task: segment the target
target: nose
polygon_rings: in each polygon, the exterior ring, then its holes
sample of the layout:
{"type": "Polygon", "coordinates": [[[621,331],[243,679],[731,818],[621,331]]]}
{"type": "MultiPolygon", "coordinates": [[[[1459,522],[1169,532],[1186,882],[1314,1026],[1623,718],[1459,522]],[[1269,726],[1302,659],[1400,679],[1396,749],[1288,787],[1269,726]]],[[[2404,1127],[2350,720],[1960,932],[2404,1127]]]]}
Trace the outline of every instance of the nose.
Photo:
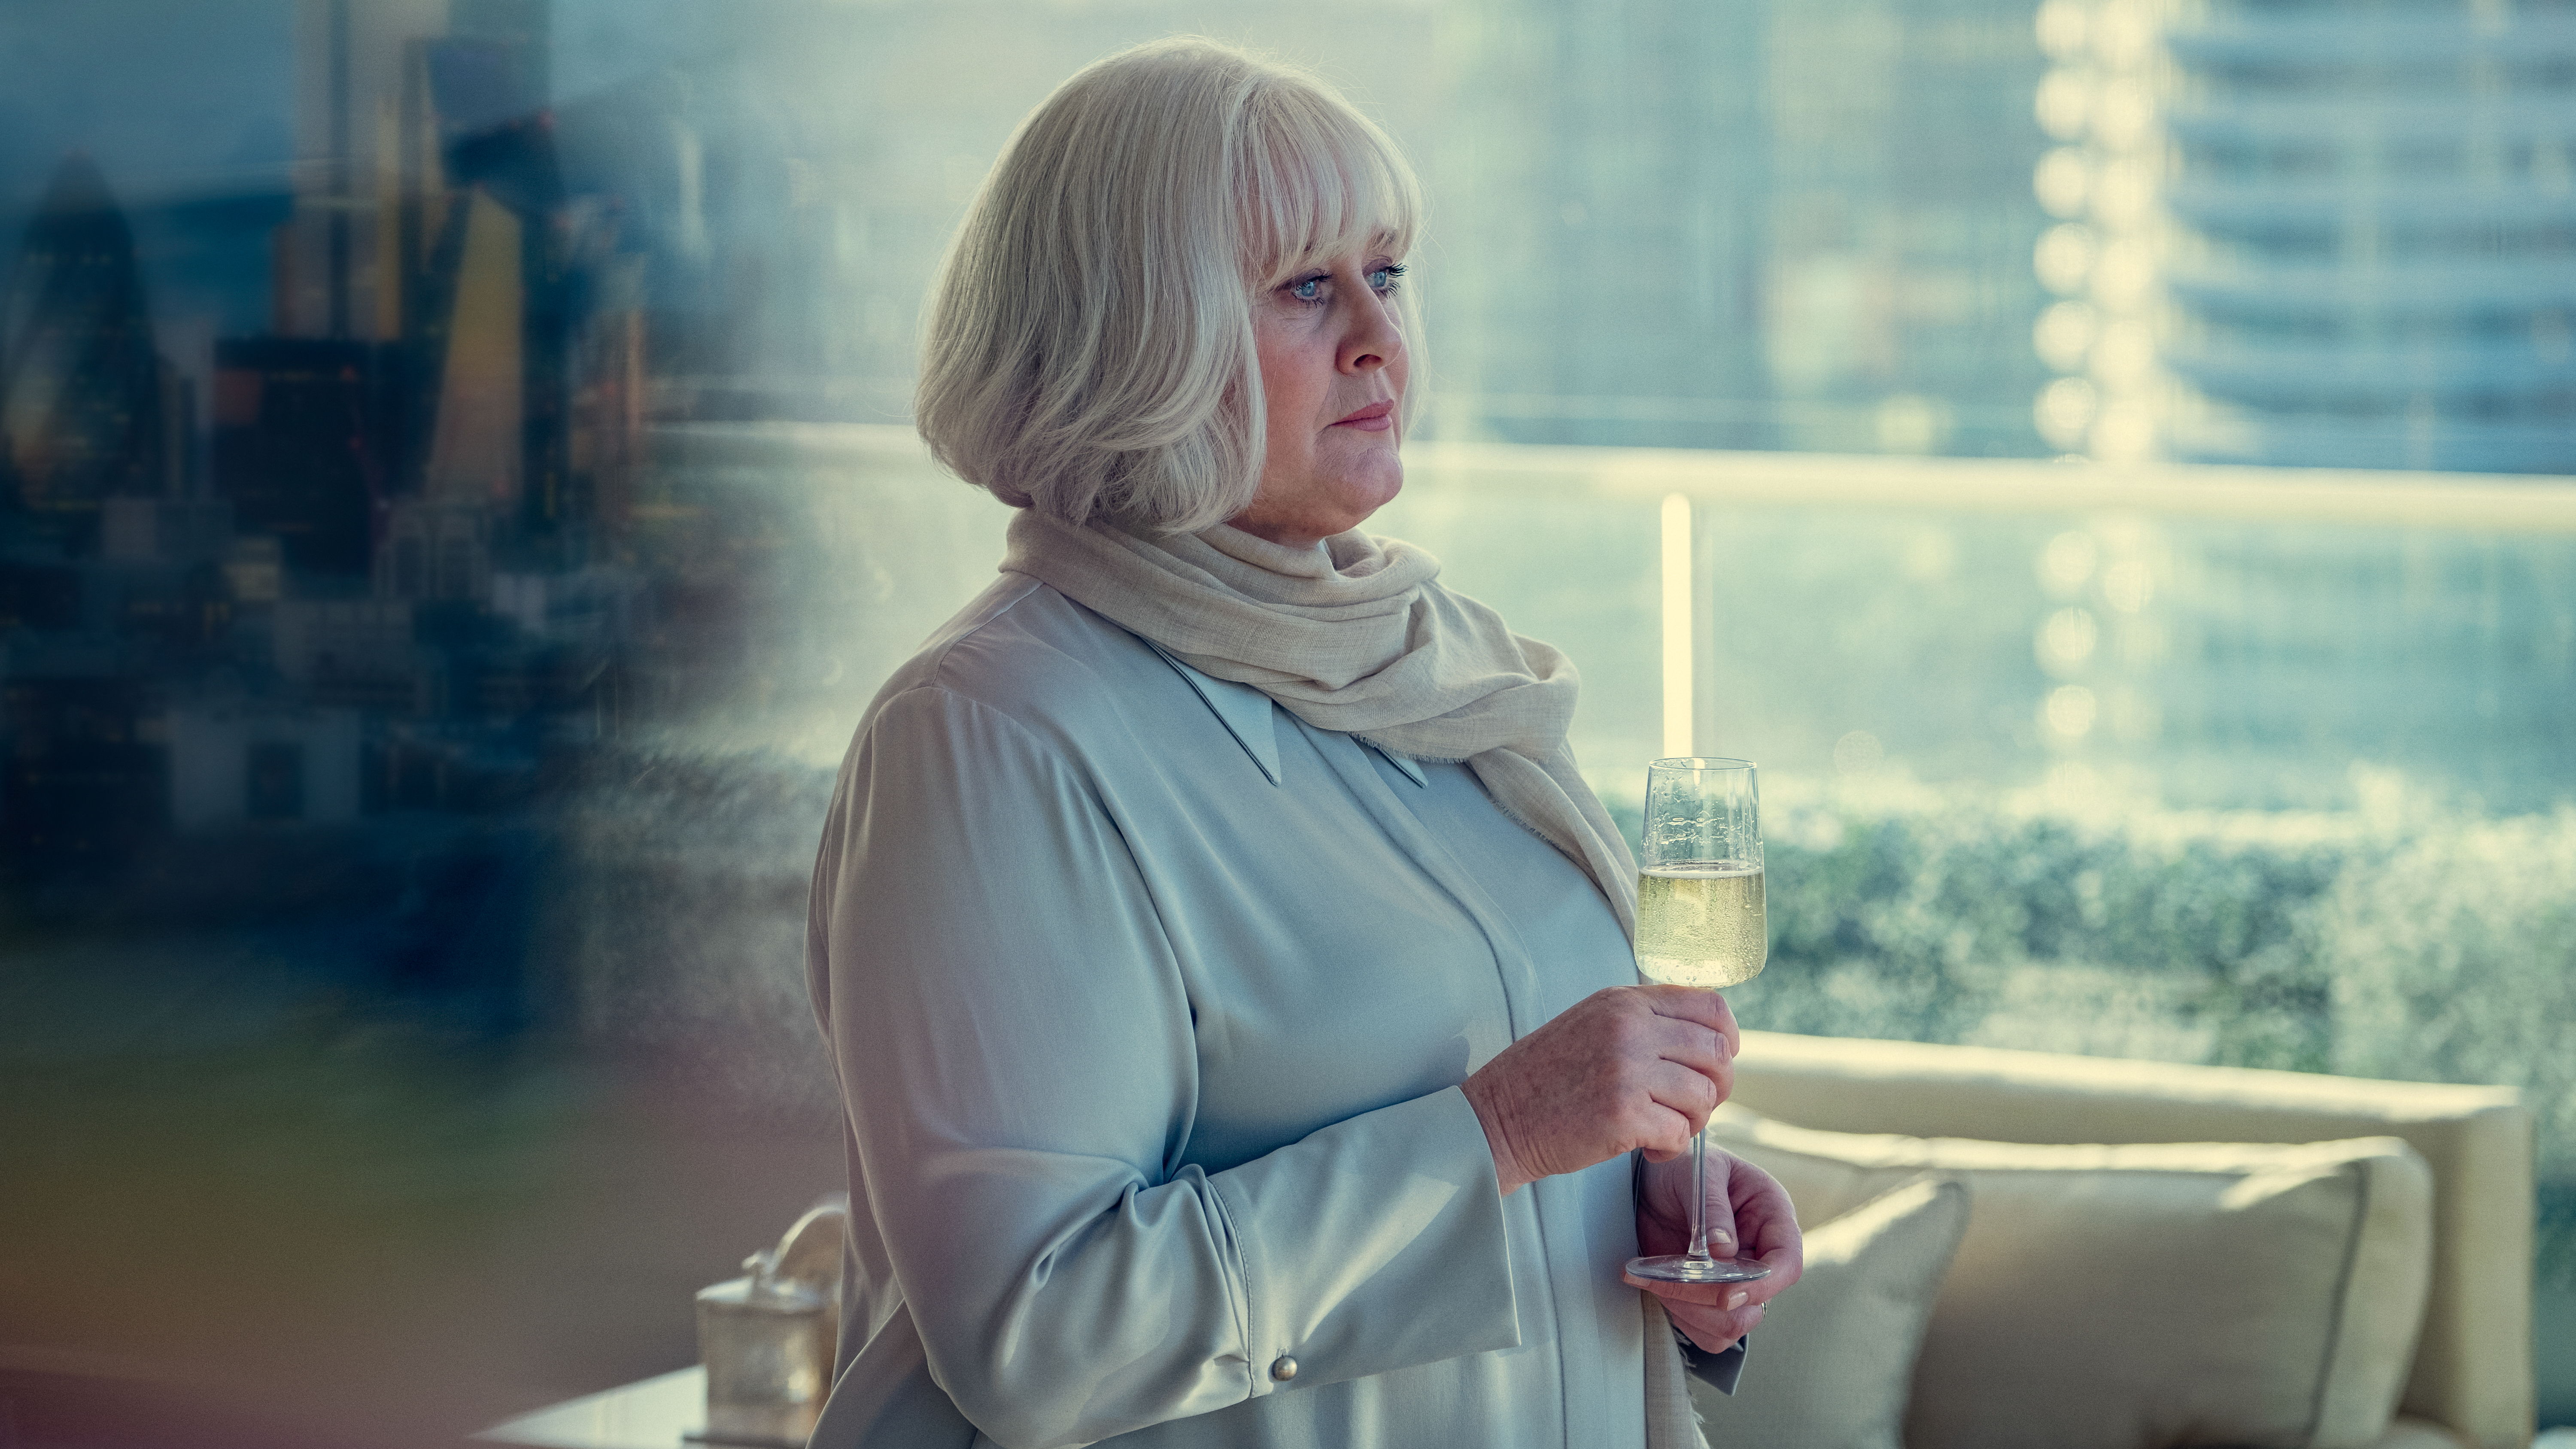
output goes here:
{"type": "Polygon", "coordinates": [[[1404,342],[1394,302],[1367,288],[1363,279],[1354,292],[1359,299],[1351,310],[1351,320],[1338,350],[1337,362],[1341,372],[1354,375],[1385,367],[1403,355],[1404,342]]]}

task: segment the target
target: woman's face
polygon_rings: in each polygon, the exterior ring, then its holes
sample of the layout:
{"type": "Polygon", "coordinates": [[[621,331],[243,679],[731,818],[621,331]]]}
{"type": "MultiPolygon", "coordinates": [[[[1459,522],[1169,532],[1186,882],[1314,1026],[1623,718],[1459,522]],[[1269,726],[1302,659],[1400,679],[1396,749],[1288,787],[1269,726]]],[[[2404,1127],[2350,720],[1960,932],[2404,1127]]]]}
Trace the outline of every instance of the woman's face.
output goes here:
{"type": "Polygon", "coordinates": [[[1250,507],[1230,521],[1238,528],[1285,546],[1303,547],[1356,526],[1399,492],[1402,482],[1399,415],[1409,367],[1394,297],[1403,268],[1383,253],[1353,252],[1304,270],[1254,303],[1253,324],[1266,407],[1266,449],[1258,491],[1250,507]]]}

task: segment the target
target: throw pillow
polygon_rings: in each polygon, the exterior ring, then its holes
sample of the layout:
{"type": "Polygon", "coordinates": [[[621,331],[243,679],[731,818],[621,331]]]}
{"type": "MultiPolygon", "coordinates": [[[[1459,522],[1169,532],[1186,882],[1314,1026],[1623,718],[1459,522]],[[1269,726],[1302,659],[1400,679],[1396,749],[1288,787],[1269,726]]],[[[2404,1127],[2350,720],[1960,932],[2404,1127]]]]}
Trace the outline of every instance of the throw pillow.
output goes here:
{"type": "Polygon", "coordinates": [[[1712,1139],[1779,1176],[1805,1218],[1827,1217],[1928,1169],[1961,1176],[1977,1207],[1937,1299],[1917,1361],[1904,1438],[1910,1449],[2137,1449],[2141,1446],[2229,1445],[2276,1449],[2363,1449],[2387,1430],[2402,1388],[2429,1283],[2432,1179],[2420,1156],[2394,1137],[2305,1144],[2036,1145],[1835,1133],[1793,1127],[1729,1106],[1712,1123],[1712,1139]]]}
{"type": "Polygon", "coordinates": [[[1804,1271],[1799,1281],[1770,1304],[1757,1331],[1759,1343],[1732,1398],[1693,1379],[1693,1393],[1712,1446],[1797,1446],[1801,1449],[1904,1449],[1902,1434],[1912,1370],[1937,1290],[1970,1218],[1968,1192],[1958,1180],[1924,1175],[1807,1233],[1804,1271]]]}

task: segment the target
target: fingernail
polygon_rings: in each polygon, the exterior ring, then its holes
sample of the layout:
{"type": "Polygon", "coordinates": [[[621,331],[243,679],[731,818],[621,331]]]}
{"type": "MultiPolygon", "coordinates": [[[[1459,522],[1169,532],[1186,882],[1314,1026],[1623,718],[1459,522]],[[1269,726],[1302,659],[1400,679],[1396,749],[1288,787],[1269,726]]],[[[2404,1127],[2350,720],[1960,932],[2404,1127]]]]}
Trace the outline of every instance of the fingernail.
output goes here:
{"type": "Polygon", "coordinates": [[[1715,1244],[1732,1244],[1734,1240],[1731,1234],[1721,1229],[1711,1229],[1708,1235],[1711,1242],[1715,1244]]]}
{"type": "Polygon", "coordinates": [[[1740,1308],[1748,1301],[1749,1293],[1742,1291],[1737,1291],[1729,1296],[1726,1306],[1729,1311],[1740,1308]]]}

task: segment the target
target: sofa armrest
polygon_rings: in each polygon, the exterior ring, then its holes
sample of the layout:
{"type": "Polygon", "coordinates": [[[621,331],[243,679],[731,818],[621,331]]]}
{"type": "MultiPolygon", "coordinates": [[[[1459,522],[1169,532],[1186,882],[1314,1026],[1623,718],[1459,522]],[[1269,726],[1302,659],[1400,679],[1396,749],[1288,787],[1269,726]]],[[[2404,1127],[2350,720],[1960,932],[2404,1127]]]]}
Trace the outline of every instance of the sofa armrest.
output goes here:
{"type": "Polygon", "coordinates": [[[1993,1049],[1746,1031],[1733,1100],[1769,1117],[1820,1129],[2040,1143],[2301,1142],[2373,1135],[2399,1136],[2421,1153],[2434,1172],[2434,1269],[2424,1328],[2401,1406],[2404,1414],[2456,1435],[2466,1449],[2528,1449],[2533,1425],[2530,1313],[2533,1120],[2512,1089],[2366,1080],[2312,1074],[2105,1059],[1993,1049]]]}

